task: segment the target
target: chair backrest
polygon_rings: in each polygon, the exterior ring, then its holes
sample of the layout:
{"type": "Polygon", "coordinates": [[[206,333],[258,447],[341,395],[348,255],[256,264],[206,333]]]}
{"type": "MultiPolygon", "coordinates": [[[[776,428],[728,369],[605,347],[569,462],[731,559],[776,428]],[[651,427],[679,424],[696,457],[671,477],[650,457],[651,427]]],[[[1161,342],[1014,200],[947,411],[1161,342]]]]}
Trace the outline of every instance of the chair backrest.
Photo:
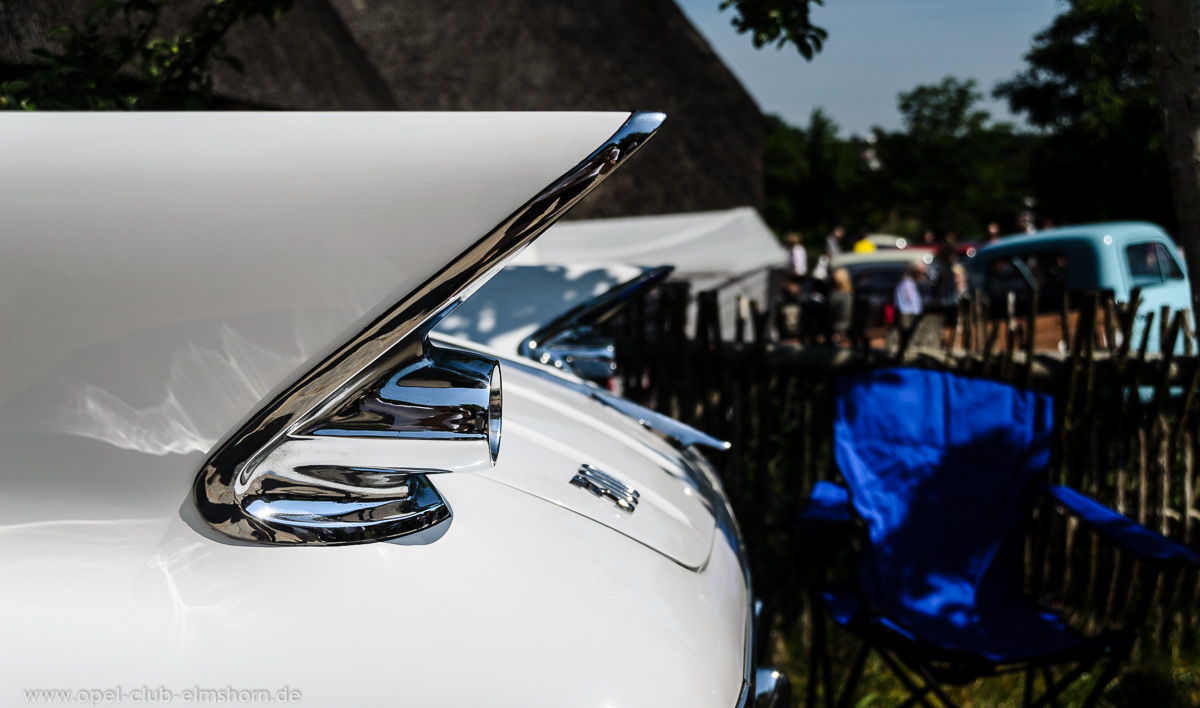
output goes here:
{"type": "Polygon", "coordinates": [[[869,541],[858,572],[867,599],[885,613],[961,624],[987,614],[1021,593],[1024,544],[1035,486],[1048,465],[1053,421],[1051,398],[1000,383],[940,372],[909,369],[888,369],[840,378],[836,384],[835,456],[850,490],[854,509],[867,525],[869,541]]]}

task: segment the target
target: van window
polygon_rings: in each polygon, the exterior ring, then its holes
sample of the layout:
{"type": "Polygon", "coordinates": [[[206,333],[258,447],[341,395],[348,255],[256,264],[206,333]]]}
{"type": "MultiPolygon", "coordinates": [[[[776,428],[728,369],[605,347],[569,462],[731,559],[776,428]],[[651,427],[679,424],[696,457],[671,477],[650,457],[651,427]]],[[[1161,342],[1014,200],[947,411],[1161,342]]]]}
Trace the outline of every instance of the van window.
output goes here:
{"type": "Polygon", "coordinates": [[[1156,244],[1157,255],[1159,262],[1164,266],[1164,274],[1167,280],[1183,280],[1184,276],[1181,268],[1176,260],[1162,244],[1156,244]]]}
{"type": "Polygon", "coordinates": [[[1126,248],[1126,257],[1128,269],[1132,285],[1137,286],[1145,286],[1161,284],[1163,280],[1162,270],[1159,263],[1159,244],[1151,242],[1130,244],[1126,248]]]}
{"type": "Polygon", "coordinates": [[[999,258],[988,264],[987,283],[987,294],[992,303],[1004,301],[1008,292],[1015,292],[1019,300],[1029,299],[1035,286],[1039,291],[1039,299],[1044,305],[1059,300],[1066,290],[1068,261],[1064,253],[1059,250],[1015,255],[999,258]]]}

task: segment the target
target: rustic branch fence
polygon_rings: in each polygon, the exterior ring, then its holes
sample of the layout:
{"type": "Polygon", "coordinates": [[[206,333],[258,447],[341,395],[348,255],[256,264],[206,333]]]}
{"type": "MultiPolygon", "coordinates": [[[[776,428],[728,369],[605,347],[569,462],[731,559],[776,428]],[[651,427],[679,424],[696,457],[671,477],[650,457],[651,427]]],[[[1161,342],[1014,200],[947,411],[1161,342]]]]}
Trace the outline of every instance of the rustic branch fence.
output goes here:
{"type": "MultiPolygon", "coordinates": [[[[832,380],[837,375],[879,367],[901,365],[949,370],[1013,383],[1055,395],[1056,437],[1050,472],[1053,482],[1069,485],[1194,548],[1199,548],[1196,464],[1200,436],[1199,365],[1189,312],[1150,312],[1145,332],[1156,326],[1164,355],[1148,353],[1147,336],[1135,336],[1136,307],[1114,303],[1110,293],[1091,293],[1058,306],[1057,333],[1040,332],[1038,293],[1019,303],[1013,295],[996,307],[980,294],[961,302],[957,312],[922,318],[900,333],[891,349],[780,346],[771,342],[768,316],[755,302],[743,302],[731,341],[721,338],[716,292],[699,293],[693,327],[687,327],[689,295],[685,284],[669,284],[650,299],[630,308],[614,326],[624,395],[733,443],[732,452],[714,454],[747,540],[758,593],[788,622],[796,619],[802,607],[802,542],[792,523],[816,480],[839,478],[832,452],[832,380]],[[1061,343],[1056,352],[1037,351],[1050,335],[1061,343]],[[1184,354],[1173,354],[1181,339],[1184,354]]],[[[1200,574],[1144,567],[1048,506],[1042,506],[1027,546],[1027,589],[1041,598],[1058,598],[1089,631],[1142,621],[1138,651],[1145,654],[1196,652],[1200,632],[1200,574]]]]}

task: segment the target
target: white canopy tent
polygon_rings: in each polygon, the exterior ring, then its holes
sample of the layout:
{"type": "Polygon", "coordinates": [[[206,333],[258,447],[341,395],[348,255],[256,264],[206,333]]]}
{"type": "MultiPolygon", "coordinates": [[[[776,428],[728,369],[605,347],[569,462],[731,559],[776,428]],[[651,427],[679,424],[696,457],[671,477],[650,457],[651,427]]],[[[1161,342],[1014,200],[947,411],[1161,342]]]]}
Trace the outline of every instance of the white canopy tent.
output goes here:
{"type": "Polygon", "coordinates": [[[437,330],[471,339],[504,351],[511,351],[540,325],[580,302],[655,266],[673,265],[676,269],[671,279],[690,281],[693,292],[718,288],[723,331],[732,334],[739,295],[756,299],[765,307],[768,299],[768,271],[786,264],[786,252],[754,208],[746,207],[723,211],[565,222],[557,223],[491,281],[438,326],[437,330]]]}
{"type": "Polygon", "coordinates": [[[697,290],[707,289],[744,275],[786,263],[786,252],[754,208],[744,207],[731,210],[654,216],[618,218],[558,223],[514,261],[522,264],[545,263],[620,263],[651,267],[662,265],[675,265],[675,278],[689,280],[697,290]]]}

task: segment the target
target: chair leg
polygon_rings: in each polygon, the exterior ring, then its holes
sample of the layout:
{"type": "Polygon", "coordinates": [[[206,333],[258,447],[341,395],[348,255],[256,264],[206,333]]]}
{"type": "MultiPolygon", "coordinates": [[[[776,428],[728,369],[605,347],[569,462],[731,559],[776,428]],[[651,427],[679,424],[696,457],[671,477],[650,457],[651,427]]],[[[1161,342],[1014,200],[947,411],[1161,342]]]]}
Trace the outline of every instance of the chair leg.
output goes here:
{"type": "MultiPolygon", "coordinates": [[[[1048,687],[1053,686],[1055,682],[1052,671],[1049,667],[1043,667],[1041,670],[1045,684],[1048,687]]],[[[1049,701],[1053,708],[1060,708],[1057,699],[1057,694],[1050,696],[1049,701]]]]}
{"type": "Polygon", "coordinates": [[[853,663],[840,697],[837,704],[838,708],[849,708],[850,702],[855,688],[864,668],[867,657],[871,649],[870,642],[864,639],[861,647],[853,663]]]}
{"type": "Polygon", "coordinates": [[[901,663],[887,652],[882,650],[877,653],[897,678],[912,695],[905,705],[918,702],[927,708],[935,708],[925,697],[925,693],[933,693],[946,708],[956,708],[956,704],[944,693],[939,684],[925,669],[919,667],[916,671],[926,684],[920,687],[908,675],[901,663]]]}
{"type": "Polygon", "coordinates": [[[1092,666],[1094,662],[1090,663],[1081,663],[1077,665],[1052,684],[1048,683],[1042,695],[1035,701],[1031,704],[1031,708],[1043,708],[1052,702],[1057,706],[1057,696],[1067,687],[1076,680],[1092,666]]]}
{"type": "Polygon", "coordinates": [[[1032,668],[1027,668],[1024,673],[1023,697],[1022,704],[1022,708],[1030,708],[1032,703],[1035,675],[1032,668]]]}
{"type": "Polygon", "coordinates": [[[806,688],[806,708],[818,708],[818,685],[823,696],[825,708],[834,708],[834,699],[833,684],[827,637],[826,621],[823,613],[818,610],[815,602],[810,607],[811,617],[810,624],[811,636],[808,684],[806,688]]]}
{"type": "Polygon", "coordinates": [[[911,695],[896,708],[908,708],[919,703],[925,706],[929,706],[928,702],[924,698],[924,694],[929,691],[928,686],[921,689],[920,694],[916,693],[911,695]]]}
{"type": "Polygon", "coordinates": [[[818,626],[820,631],[822,651],[821,655],[822,659],[821,674],[822,685],[825,698],[825,704],[826,708],[834,708],[834,704],[835,698],[832,675],[832,663],[829,655],[827,633],[828,628],[823,615],[818,626]]]}
{"type": "Polygon", "coordinates": [[[1101,697],[1105,688],[1116,676],[1119,670],[1123,657],[1108,659],[1104,670],[1098,678],[1095,684],[1083,703],[1081,708],[1092,708],[1097,704],[1101,697]]]}
{"type": "Polygon", "coordinates": [[[823,632],[818,631],[817,624],[824,622],[823,614],[815,609],[810,598],[808,602],[808,609],[810,625],[808,672],[808,679],[806,689],[806,708],[817,708],[817,686],[820,657],[826,650],[823,639],[823,632]]]}
{"type": "Polygon", "coordinates": [[[943,705],[947,708],[957,708],[957,704],[946,694],[939,683],[926,668],[922,667],[919,671],[928,684],[930,689],[943,705]]]}

